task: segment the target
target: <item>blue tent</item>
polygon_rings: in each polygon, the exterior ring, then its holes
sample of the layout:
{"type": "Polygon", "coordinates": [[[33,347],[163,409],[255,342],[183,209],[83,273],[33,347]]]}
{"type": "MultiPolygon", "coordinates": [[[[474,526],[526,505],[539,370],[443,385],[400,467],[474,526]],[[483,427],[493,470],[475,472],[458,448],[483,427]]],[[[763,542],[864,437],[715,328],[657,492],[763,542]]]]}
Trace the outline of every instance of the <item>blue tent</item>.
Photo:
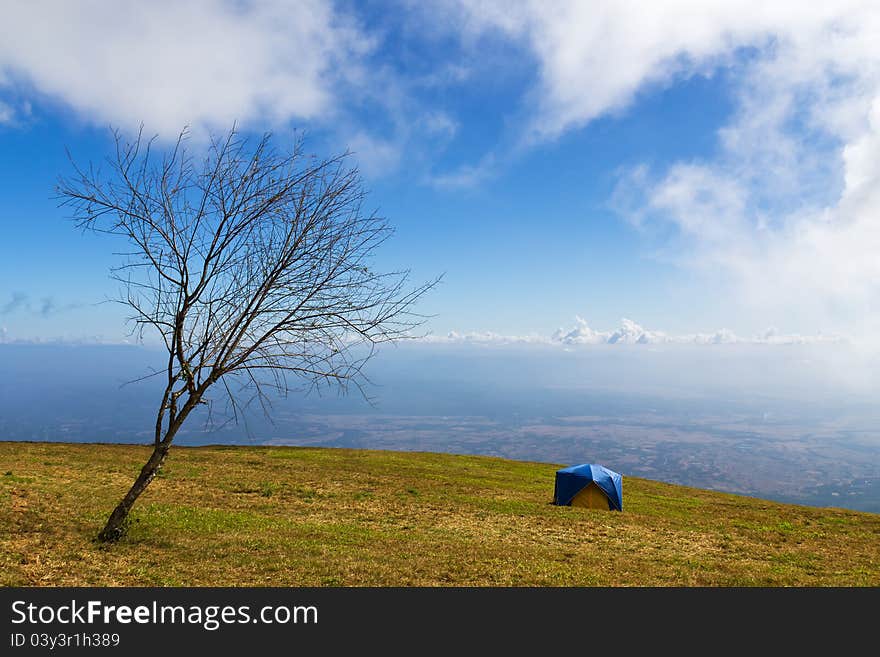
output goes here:
{"type": "Polygon", "coordinates": [[[571,506],[574,500],[575,505],[592,506],[592,504],[578,504],[578,500],[585,499],[584,494],[597,487],[607,500],[608,508],[612,510],[622,511],[622,476],[600,465],[590,464],[581,464],[556,471],[554,504],[558,505],[571,506]]]}

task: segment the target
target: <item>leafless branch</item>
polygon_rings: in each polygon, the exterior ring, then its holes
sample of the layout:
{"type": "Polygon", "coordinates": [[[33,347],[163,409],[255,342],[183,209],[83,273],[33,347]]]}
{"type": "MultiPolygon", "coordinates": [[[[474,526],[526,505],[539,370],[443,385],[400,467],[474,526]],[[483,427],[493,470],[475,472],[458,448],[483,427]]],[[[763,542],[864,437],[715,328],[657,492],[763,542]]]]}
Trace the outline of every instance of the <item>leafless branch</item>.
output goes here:
{"type": "Polygon", "coordinates": [[[244,403],[231,382],[236,380],[269,413],[270,394],[286,394],[293,379],[309,390],[336,386],[364,391],[363,367],[378,344],[406,338],[425,318],[413,311],[414,305],[437,281],[409,287],[407,271],[381,272],[374,270],[373,254],[393,233],[383,218],[364,211],[366,196],[358,171],[349,165],[348,153],[323,159],[305,154],[302,139],[295,139],[288,150],[277,150],[269,133],[256,140],[246,139],[234,130],[212,140],[207,153],[197,161],[188,150],[186,129],[164,154],[141,131],[131,142],[115,131],[115,150],[102,166],[73,167],[73,175],[60,179],[56,191],[80,228],[118,235],[131,245],[112,275],[122,286],[120,301],[130,307],[133,330],[141,337],[146,330],[157,336],[168,353],[165,387],[157,413],[155,447],[168,446],[184,420],[197,405],[209,401],[207,394],[214,384],[227,395],[234,419],[240,417],[244,403]]]}

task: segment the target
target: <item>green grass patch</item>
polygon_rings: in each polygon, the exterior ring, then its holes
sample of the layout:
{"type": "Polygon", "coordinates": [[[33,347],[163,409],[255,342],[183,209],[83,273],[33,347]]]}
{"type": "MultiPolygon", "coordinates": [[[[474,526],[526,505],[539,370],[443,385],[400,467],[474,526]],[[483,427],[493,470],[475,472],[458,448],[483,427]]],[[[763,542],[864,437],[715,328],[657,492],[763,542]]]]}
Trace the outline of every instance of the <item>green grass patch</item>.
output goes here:
{"type": "Polygon", "coordinates": [[[116,545],[101,545],[93,538],[146,459],[150,448],[140,446],[0,442],[0,585],[51,586],[102,585],[465,586],[880,586],[880,515],[781,504],[667,484],[624,475],[624,513],[552,506],[554,465],[482,457],[408,452],[236,446],[173,448],[162,475],[153,482],[134,508],[127,537],[116,545]]]}

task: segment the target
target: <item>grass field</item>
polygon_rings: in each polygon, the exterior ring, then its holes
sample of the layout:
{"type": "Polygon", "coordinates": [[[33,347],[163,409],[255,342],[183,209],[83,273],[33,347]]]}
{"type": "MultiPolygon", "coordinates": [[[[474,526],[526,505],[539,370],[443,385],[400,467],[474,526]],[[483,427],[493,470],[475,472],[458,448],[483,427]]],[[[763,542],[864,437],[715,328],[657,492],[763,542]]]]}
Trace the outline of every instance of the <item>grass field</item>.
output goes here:
{"type": "Polygon", "coordinates": [[[162,473],[137,503],[128,537],[109,547],[93,540],[104,519],[133,480],[149,452],[142,446],[0,442],[0,585],[168,585],[387,586],[391,585],[696,586],[880,586],[880,515],[789,505],[624,477],[624,513],[593,511],[551,505],[555,466],[474,456],[307,448],[237,447],[174,448],[162,473]]]}

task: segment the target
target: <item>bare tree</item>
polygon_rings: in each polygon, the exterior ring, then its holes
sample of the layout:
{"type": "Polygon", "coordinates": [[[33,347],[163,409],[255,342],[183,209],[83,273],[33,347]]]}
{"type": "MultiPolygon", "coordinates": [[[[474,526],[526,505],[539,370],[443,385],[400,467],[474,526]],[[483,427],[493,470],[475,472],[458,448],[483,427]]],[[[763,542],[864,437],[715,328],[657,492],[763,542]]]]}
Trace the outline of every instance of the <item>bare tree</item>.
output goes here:
{"type": "Polygon", "coordinates": [[[270,134],[251,142],[233,130],[212,142],[198,161],[187,151],[187,131],[183,130],[174,146],[156,154],[156,141],[141,134],[129,142],[114,130],[116,149],[103,166],[74,167],[73,175],[61,178],[56,189],[62,204],[70,207],[78,227],[123,236],[132,248],[112,275],[123,284],[120,301],[133,309],[131,320],[140,339],[148,331],[158,335],[167,351],[167,368],[159,372],[164,384],[156,418],[152,453],[132,486],[109,517],[98,539],[112,542],[124,535],[131,508],[159,471],[180,428],[198,405],[210,402],[209,390],[219,391],[227,399],[236,418],[248,401],[288,392],[291,379],[307,388],[363,386],[362,368],[377,344],[404,338],[423,318],[413,312],[413,305],[437,280],[409,289],[406,271],[382,273],[373,270],[372,255],[393,231],[385,220],[364,210],[365,193],[358,171],[349,164],[348,153],[326,159],[305,155],[300,137],[285,151],[275,149],[270,134]]]}

